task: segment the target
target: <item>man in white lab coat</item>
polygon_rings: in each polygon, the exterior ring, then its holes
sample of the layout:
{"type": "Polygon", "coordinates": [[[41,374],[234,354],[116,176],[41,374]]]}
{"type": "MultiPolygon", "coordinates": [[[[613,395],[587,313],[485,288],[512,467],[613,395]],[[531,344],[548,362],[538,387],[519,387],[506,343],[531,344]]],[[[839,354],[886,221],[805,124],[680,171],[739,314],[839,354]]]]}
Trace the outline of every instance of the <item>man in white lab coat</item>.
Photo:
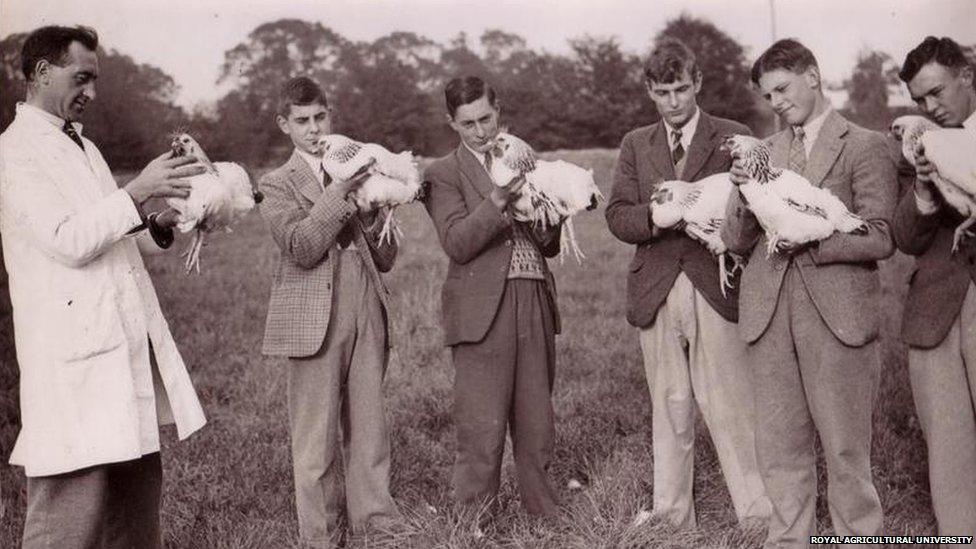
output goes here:
{"type": "Polygon", "coordinates": [[[204,171],[190,159],[171,159],[168,153],[152,161],[135,179],[120,189],[96,146],[81,136],[81,125],[75,122],[95,96],[97,34],[87,28],[45,27],[34,31],[23,44],[22,67],[28,84],[26,102],[18,104],[15,120],[0,137],[0,230],[12,304],[17,355],[20,371],[21,430],[9,461],[26,469],[28,498],[23,544],[24,548],[160,547],[159,510],[161,483],[159,424],[175,423],[181,440],[206,423],[188,374],[162,314],[153,286],[140,255],[140,248],[166,248],[172,243],[173,210],[145,216],[141,206],[151,197],[187,196],[188,183],[180,179],[204,171]]]}

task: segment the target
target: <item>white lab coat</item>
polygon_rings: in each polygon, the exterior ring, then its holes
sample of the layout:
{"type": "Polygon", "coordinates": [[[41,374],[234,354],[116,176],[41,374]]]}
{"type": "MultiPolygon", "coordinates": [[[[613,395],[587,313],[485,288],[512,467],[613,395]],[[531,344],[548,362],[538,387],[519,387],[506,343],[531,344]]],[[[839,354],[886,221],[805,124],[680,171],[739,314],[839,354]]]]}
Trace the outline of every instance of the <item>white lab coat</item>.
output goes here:
{"type": "Polygon", "coordinates": [[[31,106],[18,105],[15,120],[0,137],[0,229],[12,306],[19,373],[22,428],[10,458],[12,464],[24,466],[28,476],[47,476],[95,465],[135,459],[158,448],[158,423],[175,422],[180,440],[203,426],[206,420],[187,371],[162,313],[139,249],[152,241],[145,230],[136,236],[126,234],[141,222],[130,196],[118,186],[95,144],[84,138],[86,152],[31,106]],[[151,340],[164,390],[151,380],[146,333],[151,340]]]}

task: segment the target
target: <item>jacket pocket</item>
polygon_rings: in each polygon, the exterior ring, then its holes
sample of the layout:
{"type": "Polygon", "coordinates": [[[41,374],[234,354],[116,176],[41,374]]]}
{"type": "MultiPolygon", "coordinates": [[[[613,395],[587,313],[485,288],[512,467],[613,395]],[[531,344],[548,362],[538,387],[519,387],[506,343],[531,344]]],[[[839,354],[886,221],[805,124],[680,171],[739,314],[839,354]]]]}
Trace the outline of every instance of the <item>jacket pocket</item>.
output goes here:
{"type": "Polygon", "coordinates": [[[113,289],[107,286],[70,293],[62,293],[54,305],[53,323],[57,340],[55,344],[57,357],[67,362],[76,362],[109,352],[121,346],[125,341],[125,336],[113,289]]]}

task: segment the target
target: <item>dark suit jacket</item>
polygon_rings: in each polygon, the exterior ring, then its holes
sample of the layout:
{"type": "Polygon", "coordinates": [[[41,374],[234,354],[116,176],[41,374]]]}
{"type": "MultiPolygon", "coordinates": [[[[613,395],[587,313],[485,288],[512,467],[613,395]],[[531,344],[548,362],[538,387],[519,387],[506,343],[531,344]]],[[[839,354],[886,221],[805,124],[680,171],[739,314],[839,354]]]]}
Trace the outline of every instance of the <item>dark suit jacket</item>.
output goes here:
{"type": "MultiPolygon", "coordinates": [[[[429,187],[425,205],[436,229],[442,246],[449,259],[447,275],[442,291],[442,323],[446,346],[483,340],[495,316],[504,291],[512,253],[512,221],[488,199],[494,185],[482,166],[466,147],[460,145],[454,152],[431,163],[424,174],[429,187]]],[[[547,231],[528,231],[544,257],[553,257],[559,253],[560,228],[547,231]]],[[[555,284],[551,273],[545,265],[545,275],[557,334],[559,329],[555,284]]]]}
{"type": "MultiPolygon", "coordinates": [[[[655,187],[663,181],[676,179],[666,129],[660,122],[630,132],[623,139],[614,172],[612,191],[605,213],[610,231],[620,240],[636,245],[635,254],[629,268],[627,283],[627,321],[635,327],[646,327],[652,324],[680,272],[684,271],[695,287],[721,316],[730,321],[737,321],[738,285],[735,281],[726,299],[720,291],[717,259],[701,244],[680,230],[660,230],[654,235],[648,204],[655,187]]],[[[692,140],[681,179],[692,182],[730,169],[731,159],[727,152],[718,149],[727,134],[752,134],[747,127],[736,122],[711,116],[702,110],[697,128],[692,140]]]]}
{"type": "MultiPolygon", "coordinates": [[[[794,258],[808,292],[822,318],[835,337],[848,346],[862,346],[877,337],[879,321],[880,280],[877,271],[877,261],[889,257],[894,249],[889,225],[898,193],[895,169],[882,134],[861,128],[832,111],[827,117],[814,144],[803,176],[812,184],[830,190],[852,211],[868,223],[868,232],[862,235],[835,233],[821,242],[798,253],[794,258]]],[[[743,255],[751,254],[741,279],[739,331],[748,342],[756,341],[765,332],[776,309],[781,286],[789,261],[780,254],[766,255],[765,237],[751,211],[744,204],[738,191],[730,197],[727,218],[721,235],[730,250],[743,255]]],[[[770,137],[772,166],[786,168],[793,130],[787,129],[770,137]]]]}
{"type": "Polygon", "coordinates": [[[268,223],[272,236],[280,251],[275,263],[262,353],[293,357],[311,356],[320,349],[326,335],[331,311],[334,262],[330,260],[330,252],[336,249],[336,238],[346,223],[354,223],[354,241],[386,311],[388,291],[378,272],[390,271],[395,261],[398,249],[396,242],[381,244],[373,231],[362,231],[361,224],[353,220],[357,210],[352,203],[341,198],[329,186],[323,191],[309,165],[296,151],[285,164],[262,177],[259,186],[265,197],[259,210],[268,223]]]}
{"type": "Polygon", "coordinates": [[[939,209],[931,215],[922,215],[917,207],[914,191],[912,186],[904,194],[897,207],[892,227],[896,245],[904,253],[916,256],[905,304],[901,335],[903,340],[912,347],[933,348],[942,342],[959,314],[970,283],[976,280],[976,245],[965,240],[957,253],[951,253],[954,229],[965,219],[939,197],[939,209]]]}

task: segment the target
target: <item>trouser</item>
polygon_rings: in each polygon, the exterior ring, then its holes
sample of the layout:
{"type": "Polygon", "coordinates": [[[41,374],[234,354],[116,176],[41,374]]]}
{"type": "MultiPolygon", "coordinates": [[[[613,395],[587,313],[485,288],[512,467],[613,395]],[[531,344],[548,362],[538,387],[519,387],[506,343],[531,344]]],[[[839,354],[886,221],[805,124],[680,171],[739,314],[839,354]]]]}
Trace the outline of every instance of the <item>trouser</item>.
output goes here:
{"type": "Polygon", "coordinates": [[[356,250],[336,252],[336,271],[330,320],[322,348],[313,357],[289,360],[287,389],[297,513],[300,537],[306,545],[328,547],[336,542],[341,490],[340,458],[344,464],[347,519],[355,532],[390,520],[398,514],[389,490],[390,462],[390,445],[383,403],[382,384],[387,362],[386,323],[380,300],[356,250]]]}
{"type": "Polygon", "coordinates": [[[455,369],[454,390],[454,413],[457,430],[457,449],[453,478],[454,499],[463,505],[493,504],[498,490],[507,427],[511,434],[519,490],[524,508],[531,514],[553,515],[557,510],[556,496],[549,482],[547,471],[554,444],[554,414],[551,401],[555,364],[553,315],[545,282],[532,280],[512,279],[507,281],[496,316],[484,339],[480,342],[459,344],[451,347],[455,369]]]}
{"type": "Polygon", "coordinates": [[[770,547],[805,547],[816,532],[817,477],[815,451],[815,433],[819,433],[824,452],[829,482],[827,493],[829,511],[836,535],[874,536],[881,532],[883,521],[881,505],[872,481],[870,457],[873,404],[878,385],[880,364],[875,342],[859,347],[846,346],[834,336],[822,319],[806,289],[799,269],[791,265],[785,274],[774,315],[765,333],[747,348],[747,358],[751,364],[756,382],[757,456],[761,474],[773,508],[766,545],[770,547]]]}
{"type": "Polygon", "coordinates": [[[755,421],[753,415],[753,384],[745,358],[745,344],[737,335],[737,325],[722,318],[695,289],[683,272],[677,278],[665,302],[658,311],[654,324],[640,331],[639,338],[644,358],[644,366],[652,403],[653,459],[653,500],[654,514],[679,527],[696,527],[693,491],[696,401],[712,437],[737,516],[740,521],[751,517],[767,518],[771,509],[758,470],[755,452],[755,421]]]}
{"type": "Polygon", "coordinates": [[[26,549],[144,549],[163,548],[159,519],[162,477],[160,454],[156,452],[131,461],[100,465],[58,475],[27,478],[28,500],[22,547],[26,549]]]}
{"type": "Polygon", "coordinates": [[[976,535],[976,422],[974,410],[976,399],[976,286],[970,283],[960,315],[953,323],[945,339],[936,347],[929,349],[909,348],[909,373],[917,413],[927,445],[931,497],[940,535],[976,535]]]}

